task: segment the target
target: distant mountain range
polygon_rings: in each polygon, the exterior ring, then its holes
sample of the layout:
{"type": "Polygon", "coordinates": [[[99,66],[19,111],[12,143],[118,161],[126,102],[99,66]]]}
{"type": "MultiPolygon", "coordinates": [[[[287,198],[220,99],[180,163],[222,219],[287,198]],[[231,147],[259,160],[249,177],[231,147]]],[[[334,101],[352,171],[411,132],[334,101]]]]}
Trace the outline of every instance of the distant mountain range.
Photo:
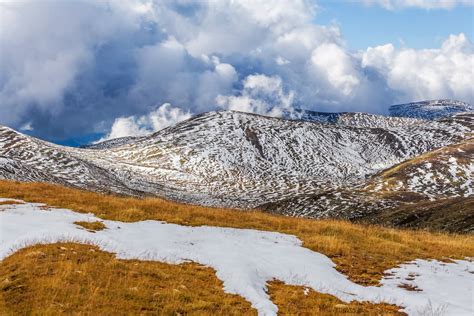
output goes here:
{"type": "Polygon", "coordinates": [[[283,119],[230,111],[204,113],[148,136],[121,138],[81,148],[64,147],[45,142],[19,133],[6,127],[0,127],[0,179],[49,182],[100,192],[140,196],[157,196],[187,203],[248,209],[259,208],[274,213],[315,218],[333,217],[386,223],[402,226],[432,227],[452,231],[474,231],[474,215],[468,210],[455,225],[434,225],[430,220],[441,211],[435,207],[428,219],[420,221],[405,219],[408,213],[421,203],[428,208],[447,199],[469,206],[473,198],[474,146],[473,139],[474,113],[469,105],[455,101],[439,100],[398,105],[391,108],[392,117],[360,113],[326,113],[306,111],[286,112],[283,119]]]}
{"type": "Polygon", "coordinates": [[[465,102],[447,99],[442,99],[440,100],[434,100],[422,101],[405,104],[394,105],[390,107],[389,111],[391,116],[416,118],[427,119],[431,120],[452,115],[457,113],[470,112],[474,112],[474,107],[471,105],[465,102]]]}

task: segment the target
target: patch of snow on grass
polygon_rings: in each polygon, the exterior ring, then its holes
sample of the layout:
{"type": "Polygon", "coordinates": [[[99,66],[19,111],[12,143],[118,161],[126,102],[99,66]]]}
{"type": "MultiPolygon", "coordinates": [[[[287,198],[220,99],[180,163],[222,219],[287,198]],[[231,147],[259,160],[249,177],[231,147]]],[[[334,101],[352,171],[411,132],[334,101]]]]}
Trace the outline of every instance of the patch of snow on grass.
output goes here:
{"type": "Polygon", "coordinates": [[[304,286],[319,292],[333,295],[345,302],[356,301],[385,302],[402,306],[409,315],[420,315],[428,310],[442,310],[448,315],[473,315],[472,299],[474,279],[474,263],[467,261],[458,261],[446,264],[435,261],[418,260],[391,270],[391,278],[382,280],[382,287],[365,287],[352,282],[335,269],[335,264],[326,256],[302,247],[299,239],[294,236],[273,232],[204,226],[190,227],[149,220],[132,223],[102,220],[90,214],[82,214],[64,209],[47,209],[41,204],[24,203],[8,205],[0,215],[0,260],[20,249],[31,245],[61,242],[76,242],[96,245],[105,251],[116,253],[117,258],[151,260],[175,264],[191,261],[216,269],[216,276],[224,282],[224,292],[241,295],[258,310],[259,315],[276,315],[278,309],[267,293],[267,282],[276,279],[290,285],[304,286]],[[102,221],[107,228],[93,233],[86,231],[73,223],[77,221],[102,221]],[[399,287],[401,281],[411,282],[422,290],[414,292],[399,287]]]}
{"type": "Polygon", "coordinates": [[[410,299],[423,298],[430,303],[420,309],[412,310],[412,314],[431,315],[468,315],[470,306],[470,310],[471,316],[474,311],[473,291],[474,283],[474,262],[467,260],[456,260],[452,263],[446,263],[435,260],[422,260],[418,259],[408,263],[403,264],[399,267],[385,271],[389,274],[393,274],[395,277],[388,279],[386,278],[381,281],[382,287],[389,287],[394,288],[400,286],[405,285],[418,290],[413,291],[410,299]],[[460,307],[468,307],[465,311],[460,307]]]}

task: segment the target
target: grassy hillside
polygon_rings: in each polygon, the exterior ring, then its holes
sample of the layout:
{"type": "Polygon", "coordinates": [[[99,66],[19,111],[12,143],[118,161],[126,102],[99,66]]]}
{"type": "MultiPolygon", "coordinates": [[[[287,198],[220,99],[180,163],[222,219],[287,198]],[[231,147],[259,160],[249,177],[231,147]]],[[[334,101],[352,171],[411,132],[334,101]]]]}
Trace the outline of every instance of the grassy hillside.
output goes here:
{"type": "Polygon", "coordinates": [[[423,154],[386,170],[375,176],[373,181],[365,189],[370,191],[379,186],[376,193],[380,199],[391,199],[401,202],[400,206],[393,209],[387,209],[371,214],[361,219],[369,222],[408,228],[427,228],[455,232],[472,233],[474,229],[474,196],[468,196],[470,191],[472,174],[472,158],[474,154],[474,138],[470,139],[423,154]]]}
{"type": "MultiPolygon", "coordinates": [[[[53,313],[78,311],[85,313],[110,313],[118,308],[122,313],[159,311],[165,314],[216,314],[249,313],[249,305],[242,298],[224,293],[212,269],[193,264],[171,265],[154,262],[144,262],[119,260],[91,246],[65,244],[60,245],[35,246],[21,251],[4,260],[0,269],[0,314],[15,311],[53,313]]],[[[337,265],[338,269],[354,281],[364,285],[376,285],[385,271],[402,262],[420,258],[433,258],[440,259],[474,257],[474,236],[391,229],[350,223],[345,221],[298,219],[272,215],[256,211],[243,211],[201,207],[175,203],[154,198],[142,199],[104,195],[46,184],[0,181],[0,197],[16,198],[31,202],[42,202],[52,206],[68,208],[81,212],[91,212],[101,218],[128,222],[149,219],[162,220],[183,225],[207,225],[277,231],[298,236],[306,247],[329,256],[337,265]]],[[[305,296],[302,288],[295,288],[274,281],[269,288],[270,294],[282,312],[291,314],[298,310],[331,314],[352,313],[375,314],[394,312],[394,306],[367,304],[344,304],[333,297],[312,292],[305,296]]],[[[93,226],[85,229],[101,229],[93,226]]]]}
{"type": "MultiPolygon", "coordinates": [[[[442,198],[457,197],[465,196],[469,191],[469,181],[472,176],[472,158],[474,155],[474,137],[460,142],[434,150],[415,157],[385,170],[374,177],[367,186],[366,190],[376,189],[379,194],[399,194],[408,191],[412,193],[408,199],[411,202],[419,200],[426,200],[430,197],[442,198]]],[[[403,196],[399,197],[403,200],[403,196]]]]}

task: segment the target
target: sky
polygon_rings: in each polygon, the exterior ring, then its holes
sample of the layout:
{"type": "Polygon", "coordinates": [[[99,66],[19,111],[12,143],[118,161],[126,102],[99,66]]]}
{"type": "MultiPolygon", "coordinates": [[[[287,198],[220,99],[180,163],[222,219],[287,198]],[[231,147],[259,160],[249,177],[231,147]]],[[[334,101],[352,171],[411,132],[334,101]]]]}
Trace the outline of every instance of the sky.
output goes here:
{"type": "Polygon", "coordinates": [[[279,117],[284,112],[299,108],[321,111],[354,111],[386,114],[390,104],[437,98],[452,98],[474,104],[474,8],[472,0],[372,0],[350,1],[261,0],[157,1],[152,0],[0,1],[0,123],[34,136],[66,145],[76,145],[123,136],[144,135],[206,111],[221,110],[237,110],[279,117]]]}
{"type": "Polygon", "coordinates": [[[398,47],[406,47],[418,49],[429,48],[439,48],[442,43],[449,35],[463,33],[472,40],[474,29],[474,13],[472,8],[460,5],[444,9],[420,9],[420,7],[401,7],[388,10],[382,6],[375,6],[361,5],[360,2],[352,1],[325,0],[319,1],[320,9],[314,20],[315,23],[324,24],[337,23],[341,29],[348,47],[355,50],[364,49],[370,46],[377,46],[383,43],[392,43],[398,47]]]}

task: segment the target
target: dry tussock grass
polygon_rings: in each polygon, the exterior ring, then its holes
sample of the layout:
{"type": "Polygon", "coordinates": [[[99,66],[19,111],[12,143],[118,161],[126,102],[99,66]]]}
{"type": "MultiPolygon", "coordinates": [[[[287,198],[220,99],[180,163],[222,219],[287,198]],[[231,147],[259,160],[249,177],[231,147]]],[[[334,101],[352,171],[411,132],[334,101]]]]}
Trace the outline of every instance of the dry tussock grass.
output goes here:
{"type": "MultiPolygon", "coordinates": [[[[0,196],[24,200],[30,202],[41,202],[53,206],[72,209],[81,212],[91,212],[102,218],[127,222],[152,219],[185,225],[205,225],[277,231],[298,236],[307,248],[326,254],[337,264],[337,268],[354,281],[364,285],[376,285],[383,275],[383,271],[403,262],[419,258],[434,258],[443,260],[474,256],[474,235],[452,235],[422,231],[399,230],[350,223],[345,221],[298,219],[272,215],[257,211],[243,211],[186,205],[155,198],[142,199],[104,195],[47,184],[0,181],[0,196]]],[[[0,278],[4,279],[5,273],[12,273],[23,281],[18,284],[29,284],[7,295],[2,290],[7,305],[24,303],[28,306],[32,304],[31,297],[45,298],[53,293],[58,302],[49,300],[44,305],[31,305],[46,313],[58,311],[88,311],[98,312],[116,295],[120,301],[109,307],[109,312],[122,309],[127,312],[127,305],[136,313],[143,306],[145,312],[152,312],[146,308],[161,308],[164,314],[180,313],[181,306],[188,306],[184,313],[198,314],[223,313],[247,313],[248,309],[240,298],[229,296],[222,291],[221,284],[215,277],[212,269],[204,268],[192,264],[175,266],[154,262],[137,262],[117,260],[112,255],[96,251],[85,254],[76,259],[55,252],[55,245],[32,247],[48,256],[43,266],[26,255],[31,248],[13,255],[2,263],[0,278]],[[169,294],[178,285],[171,279],[180,278],[182,274],[195,278],[195,274],[203,270],[207,271],[203,279],[217,287],[207,294],[201,293],[207,286],[190,280],[180,281],[189,284],[189,304],[169,294]],[[154,277],[166,270],[172,276],[163,285],[161,290],[166,297],[156,302],[151,294],[158,293],[154,277]],[[76,284],[73,277],[66,277],[65,273],[77,270],[81,271],[87,268],[93,276],[76,284]],[[142,281],[133,287],[128,273],[120,282],[121,273],[112,268],[117,265],[124,265],[121,269],[138,274],[142,281]],[[128,303],[129,289],[141,285],[149,289],[144,294],[131,295],[137,304],[128,303]],[[42,287],[40,283],[36,284],[37,274],[55,272],[43,284],[55,284],[55,288],[42,287]],[[65,290],[70,297],[76,295],[75,303],[69,303],[69,297],[62,295],[65,290]],[[88,262],[89,268],[75,265],[88,262]],[[199,303],[201,297],[206,297],[207,303],[199,303]],[[92,294],[92,301],[84,300],[92,294]],[[89,307],[82,310],[84,304],[89,307]],[[67,262],[60,261],[68,258],[67,262]]],[[[274,281],[270,286],[270,293],[284,313],[292,314],[296,311],[333,314],[349,313],[380,314],[392,313],[396,310],[390,306],[367,304],[357,304],[346,306],[333,297],[312,292],[303,298],[291,287],[274,281]]],[[[65,248],[75,247],[77,253],[90,246],[69,245],[65,248]]],[[[0,312],[4,303],[0,296],[0,312]]],[[[80,280],[80,276],[72,274],[80,280]]]]}
{"type": "Polygon", "coordinates": [[[278,281],[274,281],[269,283],[268,287],[270,296],[272,300],[279,308],[280,315],[305,315],[309,316],[314,315],[383,315],[402,315],[403,313],[398,312],[399,307],[393,305],[383,304],[372,304],[365,302],[357,302],[345,303],[330,295],[318,293],[311,289],[306,289],[302,287],[287,285],[278,281]]]}
{"type": "Polygon", "coordinates": [[[163,263],[132,260],[117,260],[113,254],[100,251],[96,246],[68,244],[40,245],[21,250],[12,256],[6,258],[0,267],[0,291],[4,298],[4,309],[0,306],[0,314],[23,315],[39,314],[43,315],[74,314],[103,315],[158,314],[164,315],[195,314],[248,315],[256,314],[248,302],[239,296],[225,293],[222,289],[222,282],[216,277],[213,269],[190,263],[171,265],[163,263]]]}
{"type": "MultiPolygon", "coordinates": [[[[4,260],[0,268],[0,292],[4,299],[0,309],[1,315],[58,314],[120,315],[141,314],[178,315],[256,315],[256,311],[240,296],[224,293],[221,281],[216,278],[214,269],[191,263],[178,265],[134,260],[117,260],[113,254],[100,251],[96,246],[61,243],[50,245],[39,245],[23,249],[4,260]]],[[[269,286],[269,294],[278,305],[282,315],[325,315],[329,316],[345,314],[384,315],[397,314],[398,307],[384,304],[354,303],[346,304],[332,296],[311,291],[305,295],[301,287],[287,286],[280,282],[271,282],[269,286]]]]}
{"type": "Polygon", "coordinates": [[[82,227],[90,232],[94,232],[102,230],[106,228],[106,227],[103,223],[99,221],[90,222],[80,221],[76,221],[78,222],[74,222],[74,224],[82,227]]]}

